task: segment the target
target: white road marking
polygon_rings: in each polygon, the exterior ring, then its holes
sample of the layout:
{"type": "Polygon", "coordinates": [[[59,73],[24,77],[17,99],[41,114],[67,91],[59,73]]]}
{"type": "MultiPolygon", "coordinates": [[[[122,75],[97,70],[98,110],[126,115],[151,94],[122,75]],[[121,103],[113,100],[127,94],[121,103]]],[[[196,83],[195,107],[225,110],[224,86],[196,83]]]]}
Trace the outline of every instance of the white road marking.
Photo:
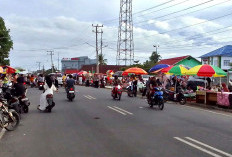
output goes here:
{"type": "Polygon", "coordinates": [[[1,139],[5,133],[6,131],[7,130],[3,129],[2,130],[0,133],[0,141],[1,139]]]}
{"type": "Polygon", "coordinates": [[[126,114],[112,107],[108,106],[107,107],[121,114],[126,115],[126,114]]]}
{"type": "Polygon", "coordinates": [[[206,153],[215,157],[223,157],[219,155],[205,149],[201,147],[187,141],[178,137],[174,137],[175,139],[189,145],[197,149],[206,153]]]}
{"type": "Polygon", "coordinates": [[[138,107],[142,109],[144,107],[138,107]]]}
{"type": "Polygon", "coordinates": [[[127,111],[118,107],[114,106],[114,108],[115,108],[122,111],[131,115],[133,115],[133,113],[127,111]]]}
{"type": "Polygon", "coordinates": [[[187,138],[189,140],[190,140],[205,147],[206,147],[215,151],[229,157],[232,157],[232,154],[227,153],[218,149],[208,145],[196,140],[189,137],[184,137],[187,138]]]}
{"type": "Polygon", "coordinates": [[[225,116],[232,118],[232,115],[225,114],[212,111],[198,108],[189,106],[184,106],[182,107],[187,107],[200,110],[212,113],[225,116]]]}
{"type": "Polygon", "coordinates": [[[89,95],[86,95],[89,97],[93,99],[97,99],[89,95]]]}
{"type": "Polygon", "coordinates": [[[93,99],[85,95],[83,96],[90,100],[93,99]]]}

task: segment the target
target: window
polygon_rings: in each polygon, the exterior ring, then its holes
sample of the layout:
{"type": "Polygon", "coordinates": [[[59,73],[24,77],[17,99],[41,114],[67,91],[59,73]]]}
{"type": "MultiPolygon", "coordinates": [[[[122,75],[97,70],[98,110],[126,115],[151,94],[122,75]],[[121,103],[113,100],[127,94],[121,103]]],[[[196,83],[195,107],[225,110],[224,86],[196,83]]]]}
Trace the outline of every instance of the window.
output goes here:
{"type": "Polygon", "coordinates": [[[230,60],[224,60],[224,66],[230,66],[230,60]]]}
{"type": "Polygon", "coordinates": [[[218,61],[216,60],[214,60],[213,63],[214,66],[218,66],[218,61]]]}

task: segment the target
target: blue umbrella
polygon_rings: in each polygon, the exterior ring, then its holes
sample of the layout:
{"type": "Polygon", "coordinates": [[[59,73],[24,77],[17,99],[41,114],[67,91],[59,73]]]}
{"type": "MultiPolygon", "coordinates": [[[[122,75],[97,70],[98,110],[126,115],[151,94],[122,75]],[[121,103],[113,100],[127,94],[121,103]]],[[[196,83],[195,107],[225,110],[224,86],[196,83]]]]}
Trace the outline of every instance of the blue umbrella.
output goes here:
{"type": "Polygon", "coordinates": [[[171,65],[165,64],[158,64],[156,65],[149,70],[149,72],[153,72],[159,70],[163,68],[169,67],[171,65]]]}

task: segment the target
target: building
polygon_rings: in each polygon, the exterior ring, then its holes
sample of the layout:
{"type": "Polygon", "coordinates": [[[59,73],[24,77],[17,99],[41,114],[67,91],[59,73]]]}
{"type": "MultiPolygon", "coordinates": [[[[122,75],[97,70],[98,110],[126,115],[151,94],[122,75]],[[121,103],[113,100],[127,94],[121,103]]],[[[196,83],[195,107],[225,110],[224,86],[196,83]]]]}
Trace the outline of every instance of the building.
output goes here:
{"type": "MultiPolygon", "coordinates": [[[[232,61],[232,45],[227,45],[223,47],[222,47],[210,52],[199,57],[200,59],[201,57],[202,64],[206,64],[213,65],[219,67],[225,71],[226,71],[228,76],[226,77],[221,78],[221,82],[224,82],[228,84],[228,82],[232,77],[231,65],[232,61]]],[[[218,83],[219,81],[220,80],[215,78],[216,81],[214,82],[218,83]]]]}
{"type": "MultiPolygon", "coordinates": [[[[114,72],[122,70],[120,69],[126,66],[114,65],[99,65],[99,73],[101,73],[106,74],[107,70],[113,70],[114,72]]],[[[95,72],[96,68],[96,64],[92,64],[94,65],[83,65],[83,66],[81,70],[89,72],[95,72]]]]}
{"type": "Polygon", "coordinates": [[[83,65],[87,65],[96,64],[96,59],[89,59],[88,56],[80,56],[82,57],[68,58],[64,58],[61,60],[62,68],[62,72],[71,73],[75,73],[81,69],[83,65]],[[70,72],[65,72],[68,71],[70,72]]]}
{"type": "Polygon", "coordinates": [[[175,65],[183,65],[187,67],[191,68],[198,65],[202,65],[200,64],[202,63],[193,57],[189,55],[187,56],[177,57],[173,58],[165,59],[159,61],[158,64],[162,64],[175,65]]]}
{"type": "Polygon", "coordinates": [[[232,61],[232,45],[227,45],[225,46],[210,52],[206,54],[199,57],[200,59],[201,57],[202,64],[207,64],[217,66],[226,71],[230,69],[231,69],[230,63],[231,65],[232,61]]]}

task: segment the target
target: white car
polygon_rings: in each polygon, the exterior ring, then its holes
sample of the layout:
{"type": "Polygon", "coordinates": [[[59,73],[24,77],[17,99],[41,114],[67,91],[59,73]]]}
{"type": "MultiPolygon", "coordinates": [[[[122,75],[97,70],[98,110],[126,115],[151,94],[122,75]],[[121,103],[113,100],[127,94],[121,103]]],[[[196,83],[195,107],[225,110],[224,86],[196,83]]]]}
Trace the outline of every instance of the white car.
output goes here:
{"type": "Polygon", "coordinates": [[[62,78],[62,74],[60,73],[51,73],[48,75],[53,75],[57,78],[58,82],[58,84],[62,86],[63,84],[62,78]]]}

